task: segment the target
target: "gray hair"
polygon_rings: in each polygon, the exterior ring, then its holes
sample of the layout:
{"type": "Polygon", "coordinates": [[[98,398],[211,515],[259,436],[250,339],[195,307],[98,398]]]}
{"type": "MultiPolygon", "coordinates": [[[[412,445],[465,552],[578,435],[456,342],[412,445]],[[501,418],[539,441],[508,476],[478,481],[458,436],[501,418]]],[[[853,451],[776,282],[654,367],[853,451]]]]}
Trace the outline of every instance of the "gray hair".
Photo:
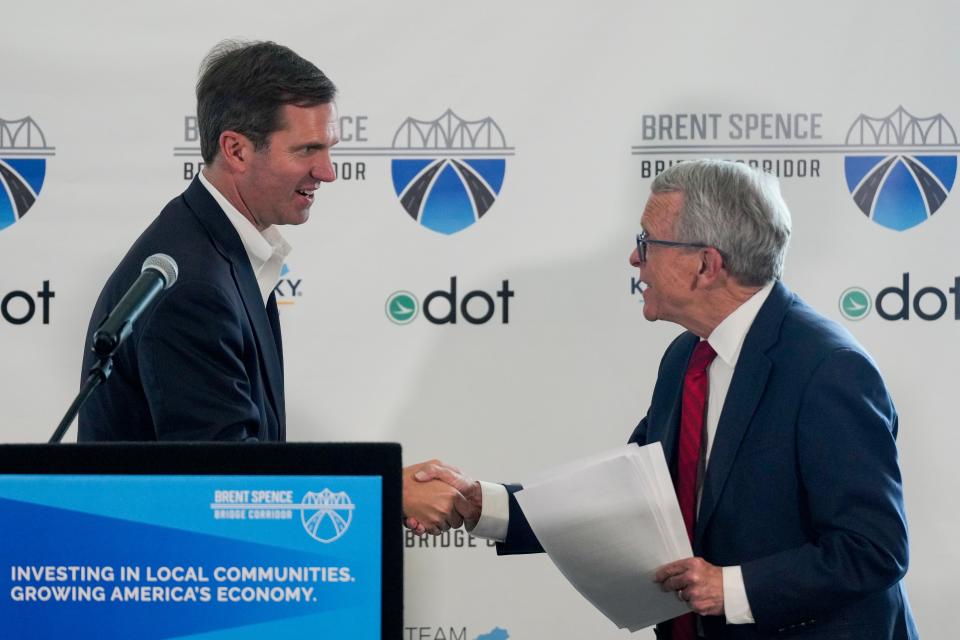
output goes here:
{"type": "Polygon", "coordinates": [[[682,192],[683,204],[674,229],[677,241],[701,243],[717,248],[723,254],[726,271],[740,283],[747,286],[761,286],[781,277],[791,230],[791,217],[775,177],[741,163],[717,160],[693,160],[674,165],[658,175],[650,186],[653,193],[682,192]]]}

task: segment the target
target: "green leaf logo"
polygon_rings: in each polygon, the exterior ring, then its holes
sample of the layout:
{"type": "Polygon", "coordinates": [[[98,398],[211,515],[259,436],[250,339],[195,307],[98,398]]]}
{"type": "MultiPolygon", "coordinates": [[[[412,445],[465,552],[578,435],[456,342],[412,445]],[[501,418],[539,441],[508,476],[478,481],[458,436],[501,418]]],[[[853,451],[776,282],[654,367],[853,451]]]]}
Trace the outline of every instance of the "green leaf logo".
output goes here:
{"type": "Polygon", "coordinates": [[[419,310],[419,303],[416,297],[412,293],[405,291],[398,291],[393,293],[388,297],[385,308],[386,314],[389,319],[396,324],[403,325],[407,324],[414,320],[418,314],[419,310]]]}
{"type": "Polygon", "coordinates": [[[868,292],[862,288],[856,287],[850,287],[841,294],[839,305],[840,313],[847,319],[853,321],[860,320],[870,313],[872,305],[872,301],[868,292]]]}

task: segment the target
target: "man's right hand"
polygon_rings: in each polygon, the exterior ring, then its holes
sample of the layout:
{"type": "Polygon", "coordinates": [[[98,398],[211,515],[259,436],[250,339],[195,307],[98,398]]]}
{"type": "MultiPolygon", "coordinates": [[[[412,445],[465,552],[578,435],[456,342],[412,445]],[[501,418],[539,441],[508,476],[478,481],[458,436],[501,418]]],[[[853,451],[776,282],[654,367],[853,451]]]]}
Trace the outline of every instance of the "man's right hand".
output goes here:
{"type": "MultiPolygon", "coordinates": [[[[460,518],[471,528],[475,526],[480,517],[482,510],[482,492],[479,482],[467,476],[458,468],[444,463],[438,460],[433,460],[406,468],[412,470],[412,479],[418,483],[432,485],[438,482],[442,482],[454,491],[453,504],[460,518]]],[[[413,514],[405,512],[407,518],[405,522],[407,527],[422,535],[424,532],[435,533],[427,523],[422,522],[413,514]]],[[[407,473],[405,468],[404,479],[404,493],[407,494],[407,473]]],[[[449,523],[455,528],[460,524],[449,523]]]]}

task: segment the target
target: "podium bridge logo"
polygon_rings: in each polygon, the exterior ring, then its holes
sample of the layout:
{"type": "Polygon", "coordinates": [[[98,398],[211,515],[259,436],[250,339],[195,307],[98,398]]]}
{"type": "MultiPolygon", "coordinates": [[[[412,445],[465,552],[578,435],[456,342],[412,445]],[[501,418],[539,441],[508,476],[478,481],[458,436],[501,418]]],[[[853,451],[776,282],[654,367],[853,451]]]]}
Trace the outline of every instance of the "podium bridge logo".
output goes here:
{"type": "Polygon", "coordinates": [[[391,163],[391,175],[395,192],[407,214],[420,225],[439,233],[450,235],[470,227],[488,213],[498,197],[504,181],[507,156],[513,155],[514,149],[508,146],[502,130],[491,117],[468,122],[449,109],[435,120],[406,119],[396,131],[392,144],[394,158],[391,163]]]}
{"type": "Polygon", "coordinates": [[[307,492],[302,501],[301,518],[304,528],[311,537],[322,543],[330,543],[342,537],[349,528],[355,506],[348,495],[343,491],[335,493],[326,488],[319,493],[307,492]]]}
{"type": "Polygon", "coordinates": [[[942,114],[918,118],[900,106],[889,115],[879,118],[861,114],[847,132],[846,143],[859,149],[857,154],[845,156],[844,164],[847,186],[861,212],[876,223],[894,230],[903,231],[923,223],[941,208],[952,188],[956,179],[958,142],[955,130],[942,114]]]}
{"type": "Polygon", "coordinates": [[[340,539],[350,527],[355,506],[348,494],[343,491],[335,492],[325,488],[318,492],[306,492],[299,504],[294,501],[294,492],[289,490],[218,490],[214,492],[214,501],[210,506],[214,520],[229,522],[240,521],[293,521],[298,510],[304,531],[312,538],[321,543],[328,544],[340,539]]]}
{"type": "Polygon", "coordinates": [[[47,158],[55,155],[55,148],[48,145],[44,133],[30,116],[15,120],[7,120],[0,118],[0,231],[23,218],[36,202],[44,183],[47,158]]]}

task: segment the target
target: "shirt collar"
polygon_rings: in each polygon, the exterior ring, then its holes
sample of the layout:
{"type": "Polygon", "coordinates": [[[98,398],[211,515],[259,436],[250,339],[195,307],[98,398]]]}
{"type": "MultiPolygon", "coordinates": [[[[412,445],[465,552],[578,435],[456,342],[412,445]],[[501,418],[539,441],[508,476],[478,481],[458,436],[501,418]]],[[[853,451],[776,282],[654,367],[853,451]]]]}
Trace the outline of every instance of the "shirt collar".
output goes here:
{"type": "Polygon", "coordinates": [[[290,253],[291,247],[276,228],[272,225],[261,232],[244,216],[233,205],[201,172],[198,177],[200,181],[219,205],[237,232],[250,261],[254,274],[258,274],[265,264],[277,253],[283,259],[290,253]]]}
{"type": "Polygon", "coordinates": [[[775,282],[770,282],[725,318],[714,330],[707,339],[719,358],[730,367],[735,367],[746,336],[762,306],[771,292],[775,282]]]}

